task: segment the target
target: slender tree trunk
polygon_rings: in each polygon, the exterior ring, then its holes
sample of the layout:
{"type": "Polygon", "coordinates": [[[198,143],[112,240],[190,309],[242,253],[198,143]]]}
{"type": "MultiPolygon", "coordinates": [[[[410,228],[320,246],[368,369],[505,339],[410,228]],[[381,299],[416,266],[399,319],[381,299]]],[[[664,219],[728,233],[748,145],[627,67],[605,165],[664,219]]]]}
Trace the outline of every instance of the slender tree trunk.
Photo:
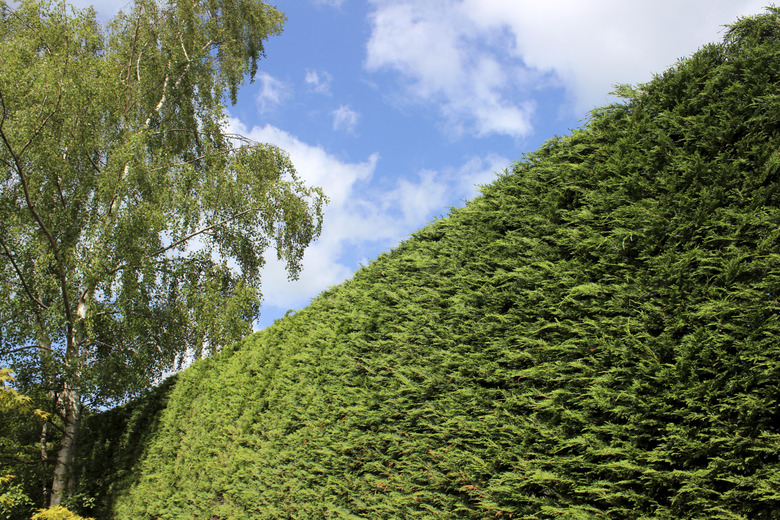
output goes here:
{"type": "MultiPolygon", "coordinates": [[[[41,429],[40,442],[41,463],[44,467],[44,471],[48,474],[48,439],[49,421],[45,420],[41,429]]],[[[43,504],[47,504],[49,500],[49,492],[46,480],[44,480],[42,490],[43,504]]]]}
{"type": "MultiPolygon", "coordinates": [[[[50,508],[60,504],[66,492],[70,490],[74,482],[73,468],[81,422],[83,405],[77,386],[73,384],[73,379],[67,380],[71,377],[78,379],[78,375],[66,376],[63,390],[60,396],[60,403],[63,420],[63,435],[54,468],[54,475],[50,499],[50,508]]],[[[66,366],[78,367],[79,361],[80,344],[85,335],[85,327],[87,312],[87,302],[92,293],[88,290],[81,293],[79,298],[75,315],[77,319],[72,328],[68,338],[68,346],[66,350],[66,366]]]]}
{"type": "MultiPolygon", "coordinates": [[[[41,361],[43,379],[47,387],[49,396],[51,400],[52,412],[57,413],[59,398],[55,389],[54,380],[54,360],[51,345],[51,340],[46,331],[46,327],[39,314],[35,315],[36,334],[39,345],[39,354],[41,361]]],[[[41,462],[48,476],[49,455],[48,450],[49,437],[50,429],[48,420],[46,420],[42,427],[40,439],[41,462]]],[[[42,487],[42,497],[41,504],[45,505],[50,502],[51,492],[46,479],[42,487]]]]}
{"type": "Polygon", "coordinates": [[[71,476],[76,449],[77,439],[81,424],[82,404],[78,392],[67,386],[61,396],[64,415],[64,421],[63,436],[55,463],[54,476],[49,505],[52,507],[60,504],[72,481],[71,476]]]}

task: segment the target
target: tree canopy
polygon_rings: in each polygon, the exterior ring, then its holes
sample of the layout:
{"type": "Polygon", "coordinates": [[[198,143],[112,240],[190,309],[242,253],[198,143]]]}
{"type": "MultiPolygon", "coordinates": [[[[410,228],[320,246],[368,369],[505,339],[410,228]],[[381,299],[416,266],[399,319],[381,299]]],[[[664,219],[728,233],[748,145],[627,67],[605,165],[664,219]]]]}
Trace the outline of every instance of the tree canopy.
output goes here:
{"type": "Polygon", "coordinates": [[[0,3],[0,325],[2,333],[0,360],[15,367],[21,386],[44,388],[48,410],[57,414],[62,441],[57,459],[51,503],[56,504],[67,487],[69,463],[84,405],[103,406],[148,387],[166,371],[179,366],[187,353],[196,357],[217,350],[249,333],[261,301],[260,281],[266,251],[271,247],[286,264],[291,277],[297,276],[305,247],[320,234],[323,198],[321,190],[303,185],[284,150],[228,134],[225,101],[235,102],[240,84],[255,75],[265,39],[282,31],[284,15],[260,0],[139,0],[104,26],[97,21],[93,10],[76,10],[63,3],[25,0],[15,4],[0,3]]]}

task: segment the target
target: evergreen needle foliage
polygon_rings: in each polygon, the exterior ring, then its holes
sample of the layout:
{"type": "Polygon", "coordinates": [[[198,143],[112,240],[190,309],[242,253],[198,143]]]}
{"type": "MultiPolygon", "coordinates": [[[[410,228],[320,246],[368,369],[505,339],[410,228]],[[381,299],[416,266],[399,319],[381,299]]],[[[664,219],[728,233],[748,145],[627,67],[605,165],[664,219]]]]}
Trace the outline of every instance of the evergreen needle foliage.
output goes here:
{"type": "Polygon", "coordinates": [[[641,88],[619,87],[625,101],[596,110],[585,127],[548,143],[484,189],[482,196],[430,225],[344,283],[321,294],[310,306],[214,357],[197,363],[168,385],[136,403],[93,418],[88,425],[94,442],[82,446],[82,492],[102,498],[102,509],[87,513],[125,519],[388,519],[392,518],[661,519],[780,519],[780,233],[780,9],[771,8],[763,15],[736,21],[720,44],[708,45],[641,88]]]}

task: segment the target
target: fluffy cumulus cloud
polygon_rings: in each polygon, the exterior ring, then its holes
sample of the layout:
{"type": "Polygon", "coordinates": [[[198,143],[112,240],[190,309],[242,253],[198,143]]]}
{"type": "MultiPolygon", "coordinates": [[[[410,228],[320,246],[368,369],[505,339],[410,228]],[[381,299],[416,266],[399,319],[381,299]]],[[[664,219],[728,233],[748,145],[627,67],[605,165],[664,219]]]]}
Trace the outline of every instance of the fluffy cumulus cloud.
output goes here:
{"type": "Polygon", "coordinates": [[[506,134],[518,137],[526,135],[531,130],[530,119],[534,107],[531,101],[518,98],[517,93],[528,89],[530,75],[519,74],[522,64],[509,57],[513,68],[506,68],[491,50],[490,41],[480,35],[478,26],[473,23],[456,2],[448,0],[433,0],[426,2],[375,2],[375,9],[371,15],[372,33],[367,45],[365,65],[369,71],[391,70],[400,73],[405,84],[404,97],[426,104],[433,103],[439,106],[448,128],[457,132],[470,131],[479,135],[506,134]]]}
{"type": "Polygon", "coordinates": [[[397,73],[405,86],[404,93],[408,99],[438,106],[448,126],[477,135],[498,134],[522,136],[531,132],[535,89],[553,84],[565,87],[573,110],[579,113],[603,104],[615,84],[647,82],[654,72],[661,72],[681,58],[681,48],[688,55],[705,43],[720,40],[719,28],[742,15],[761,12],[765,0],[661,0],[654,2],[626,2],[622,0],[551,0],[544,2],[532,0],[433,0],[422,2],[407,0],[373,0],[371,19],[372,33],[367,43],[365,66],[371,72],[390,71],[397,73]]]}
{"type": "Polygon", "coordinates": [[[708,42],[721,40],[721,27],[742,15],[762,12],[765,0],[659,0],[652,2],[626,2],[622,0],[596,0],[585,2],[574,0],[562,0],[542,2],[510,0],[461,0],[459,8],[484,32],[507,29],[513,38],[512,55],[521,58],[527,66],[544,71],[553,71],[565,82],[579,110],[586,110],[605,102],[606,95],[616,83],[636,83],[649,81],[654,73],[659,73],[708,42]]]}
{"type": "Polygon", "coordinates": [[[337,110],[332,111],[333,121],[333,129],[344,131],[348,133],[354,133],[359,118],[359,114],[346,105],[341,105],[337,110]]]}

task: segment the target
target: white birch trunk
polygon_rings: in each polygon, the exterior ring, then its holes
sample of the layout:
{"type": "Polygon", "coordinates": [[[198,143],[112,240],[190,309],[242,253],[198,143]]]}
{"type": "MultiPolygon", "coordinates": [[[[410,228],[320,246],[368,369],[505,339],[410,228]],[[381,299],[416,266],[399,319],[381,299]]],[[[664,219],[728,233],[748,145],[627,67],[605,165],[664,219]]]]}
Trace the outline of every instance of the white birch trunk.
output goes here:
{"type": "Polygon", "coordinates": [[[64,419],[63,436],[55,463],[54,476],[49,505],[53,507],[59,505],[68,489],[75,456],[78,435],[81,423],[82,407],[81,399],[77,391],[66,387],[61,396],[64,419]]]}

